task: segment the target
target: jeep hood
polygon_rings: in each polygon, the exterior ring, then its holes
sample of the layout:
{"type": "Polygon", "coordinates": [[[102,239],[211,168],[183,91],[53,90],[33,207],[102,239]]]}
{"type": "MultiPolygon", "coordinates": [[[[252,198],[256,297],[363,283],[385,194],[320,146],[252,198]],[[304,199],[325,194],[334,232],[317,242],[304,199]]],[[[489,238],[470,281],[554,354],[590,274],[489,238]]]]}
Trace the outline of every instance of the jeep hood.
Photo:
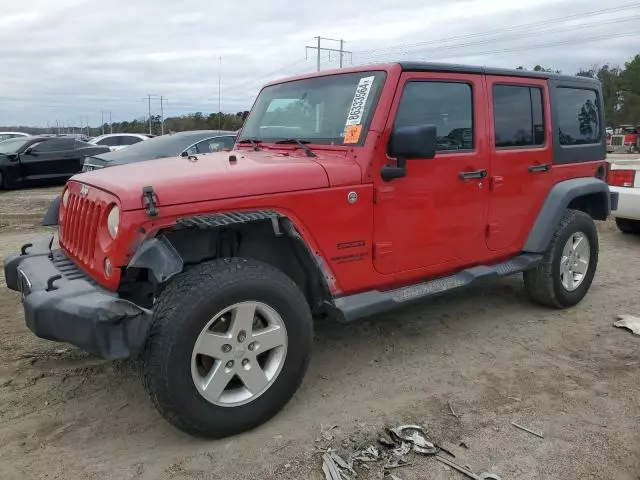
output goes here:
{"type": "Polygon", "coordinates": [[[214,200],[324,188],[330,185],[328,170],[336,172],[341,181],[348,179],[360,180],[360,170],[356,163],[347,162],[344,152],[322,152],[323,159],[272,152],[264,150],[256,152],[244,151],[222,152],[197,156],[197,160],[180,157],[162,159],[106,168],[76,175],[72,180],[105,190],[117,196],[120,200],[123,210],[134,210],[143,208],[142,199],[142,189],[146,186],[152,186],[158,199],[158,206],[165,206],[214,200]],[[320,164],[325,162],[329,164],[327,169],[320,164]],[[231,161],[232,156],[236,156],[236,161],[231,161]]]}

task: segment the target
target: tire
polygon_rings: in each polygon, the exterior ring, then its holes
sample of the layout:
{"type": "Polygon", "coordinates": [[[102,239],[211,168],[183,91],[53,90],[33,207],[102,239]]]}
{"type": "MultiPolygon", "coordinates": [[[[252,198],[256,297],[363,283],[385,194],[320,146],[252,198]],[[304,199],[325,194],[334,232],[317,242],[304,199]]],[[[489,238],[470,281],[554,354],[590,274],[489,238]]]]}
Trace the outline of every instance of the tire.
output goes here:
{"type": "Polygon", "coordinates": [[[155,407],[166,420],[178,428],[192,435],[213,438],[220,438],[244,432],[266,422],[285,406],[300,385],[309,362],[313,333],[311,312],[303,294],[290,278],[270,265],[249,259],[230,258],[206,262],[176,276],[162,292],[155,306],[149,337],[142,355],[142,374],[143,382],[155,407]],[[263,366],[257,370],[242,368],[249,359],[238,357],[251,355],[251,341],[258,330],[253,327],[262,317],[268,317],[284,326],[284,354],[281,346],[250,358],[257,363],[259,355],[268,356],[263,366]],[[228,367],[228,354],[236,361],[228,374],[234,389],[224,391],[215,404],[206,398],[205,377],[214,371],[200,372],[207,360],[218,366],[219,372],[228,367]],[[221,361],[194,353],[208,343],[199,340],[214,332],[205,329],[211,321],[215,326],[228,320],[229,331],[217,335],[229,335],[229,343],[235,345],[222,345],[222,351],[229,347],[231,353],[220,353],[221,361]],[[281,359],[275,376],[256,397],[240,402],[242,395],[254,395],[243,382],[245,372],[261,372],[268,378],[273,365],[272,358],[281,359]],[[242,345],[241,333],[235,336],[236,318],[244,318],[238,311],[248,305],[255,305],[258,315],[251,315],[251,326],[242,345]],[[235,309],[215,320],[217,314],[230,308],[235,309]]]}
{"type": "Polygon", "coordinates": [[[640,221],[636,220],[620,218],[616,217],[615,221],[618,228],[621,232],[630,234],[633,233],[640,233],[640,221]]]}
{"type": "Polygon", "coordinates": [[[542,262],[534,268],[523,273],[525,286],[530,297],[537,303],[554,308],[566,308],[576,305],[583,299],[590,287],[596,271],[598,259],[598,236],[594,221],[588,214],[575,210],[567,210],[561,220],[547,249],[544,254],[542,262]],[[572,282],[576,277],[561,268],[561,263],[563,259],[563,252],[570,238],[575,239],[581,238],[580,233],[583,237],[581,241],[588,240],[589,254],[584,255],[572,265],[583,265],[584,256],[588,257],[588,263],[579,283],[575,288],[569,289],[563,283],[563,279],[572,282]]]}

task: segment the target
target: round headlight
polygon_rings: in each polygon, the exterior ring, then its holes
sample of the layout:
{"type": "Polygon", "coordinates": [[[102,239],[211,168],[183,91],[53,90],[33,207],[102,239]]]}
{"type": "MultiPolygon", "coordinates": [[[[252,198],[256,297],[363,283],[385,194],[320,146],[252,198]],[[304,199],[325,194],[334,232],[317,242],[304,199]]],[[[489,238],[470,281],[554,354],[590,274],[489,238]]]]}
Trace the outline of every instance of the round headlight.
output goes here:
{"type": "Polygon", "coordinates": [[[113,240],[117,237],[119,224],[119,209],[116,205],[110,211],[107,218],[107,229],[113,240]]]}
{"type": "Polygon", "coordinates": [[[69,189],[65,189],[62,196],[62,203],[65,208],[67,207],[69,200],[69,198],[70,194],[69,189]]]}

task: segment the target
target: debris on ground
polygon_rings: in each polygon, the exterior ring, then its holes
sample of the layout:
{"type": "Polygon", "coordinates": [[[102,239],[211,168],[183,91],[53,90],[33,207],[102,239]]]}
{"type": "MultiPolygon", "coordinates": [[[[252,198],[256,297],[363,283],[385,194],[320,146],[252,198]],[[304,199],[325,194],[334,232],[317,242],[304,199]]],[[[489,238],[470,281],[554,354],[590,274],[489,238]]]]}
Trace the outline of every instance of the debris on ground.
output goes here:
{"type": "Polygon", "coordinates": [[[512,425],[517,428],[536,436],[540,438],[544,438],[545,437],[541,434],[531,430],[514,422],[512,422],[512,425]]]}
{"type": "Polygon", "coordinates": [[[388,430],[389,434],[400,442],[400,444],[407,443],[412,447],[413,451],[426,455],[433,455],[437,453],[438,448],[434,443],[430,442],[426,439],[426,433],[422,427],[415,425],[404,425],[394,428],[388,430]]]}
{"type": "Polygon", "coordinates": [[[459,417],[458,413],[457,415],[453,408],[450,401],[447,401],[448,406],[451,413],[455,418],[459,418],[459,417]]]}
{"type": "Polygon", "coordinates": [[[332,441],[334,438],[334,432],[335,430],[339,430],[339,426],[337,425],[329,426],[327,427],[321,424],[320,426],[321,428],[321,436],[324,440],[328,441],[332,441]]]}
{"type": "Polygon", "coordinates": [[[618,315],[618,321],[614,322],[613,326],[621,328],[625,328],[629,330],[636,335],[640,335],[640,317],[629,315],[618,315]]]}
{"type": "Polygon", "coordinates": [[[484,472],[478,475],[476,474],[468,468],[459,465],[451,460],[441,456],[442,455],[435,455],[435,458],[439,461],[465,475],[470,478],[477,480],[501,480],[499,476],[490,473],[484,472]]]}

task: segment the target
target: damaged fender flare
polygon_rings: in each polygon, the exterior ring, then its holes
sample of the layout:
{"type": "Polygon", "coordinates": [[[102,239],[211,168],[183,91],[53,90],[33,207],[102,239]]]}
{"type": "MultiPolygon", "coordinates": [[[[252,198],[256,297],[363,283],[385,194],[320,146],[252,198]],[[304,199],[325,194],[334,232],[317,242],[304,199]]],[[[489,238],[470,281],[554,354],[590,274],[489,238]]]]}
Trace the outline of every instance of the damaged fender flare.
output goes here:
{"type": "Polygon", "coordinates": [[[163,235],[146,240],[136,251],[128,265],[127,268],[136,268],[147,269],[150,273],[152,280],[159,284],[165,282],[178,273],[182,272],[184,265],[183,259],[179,253],[169,241],[163,235]]]}
{"type": "Polygon", "coordinates": [[[60,210],[61,196],[57,195],[52,201],[44,217],[42,225],[45,226],[54,226],[58,225],[59,211],[60,210]]]}

